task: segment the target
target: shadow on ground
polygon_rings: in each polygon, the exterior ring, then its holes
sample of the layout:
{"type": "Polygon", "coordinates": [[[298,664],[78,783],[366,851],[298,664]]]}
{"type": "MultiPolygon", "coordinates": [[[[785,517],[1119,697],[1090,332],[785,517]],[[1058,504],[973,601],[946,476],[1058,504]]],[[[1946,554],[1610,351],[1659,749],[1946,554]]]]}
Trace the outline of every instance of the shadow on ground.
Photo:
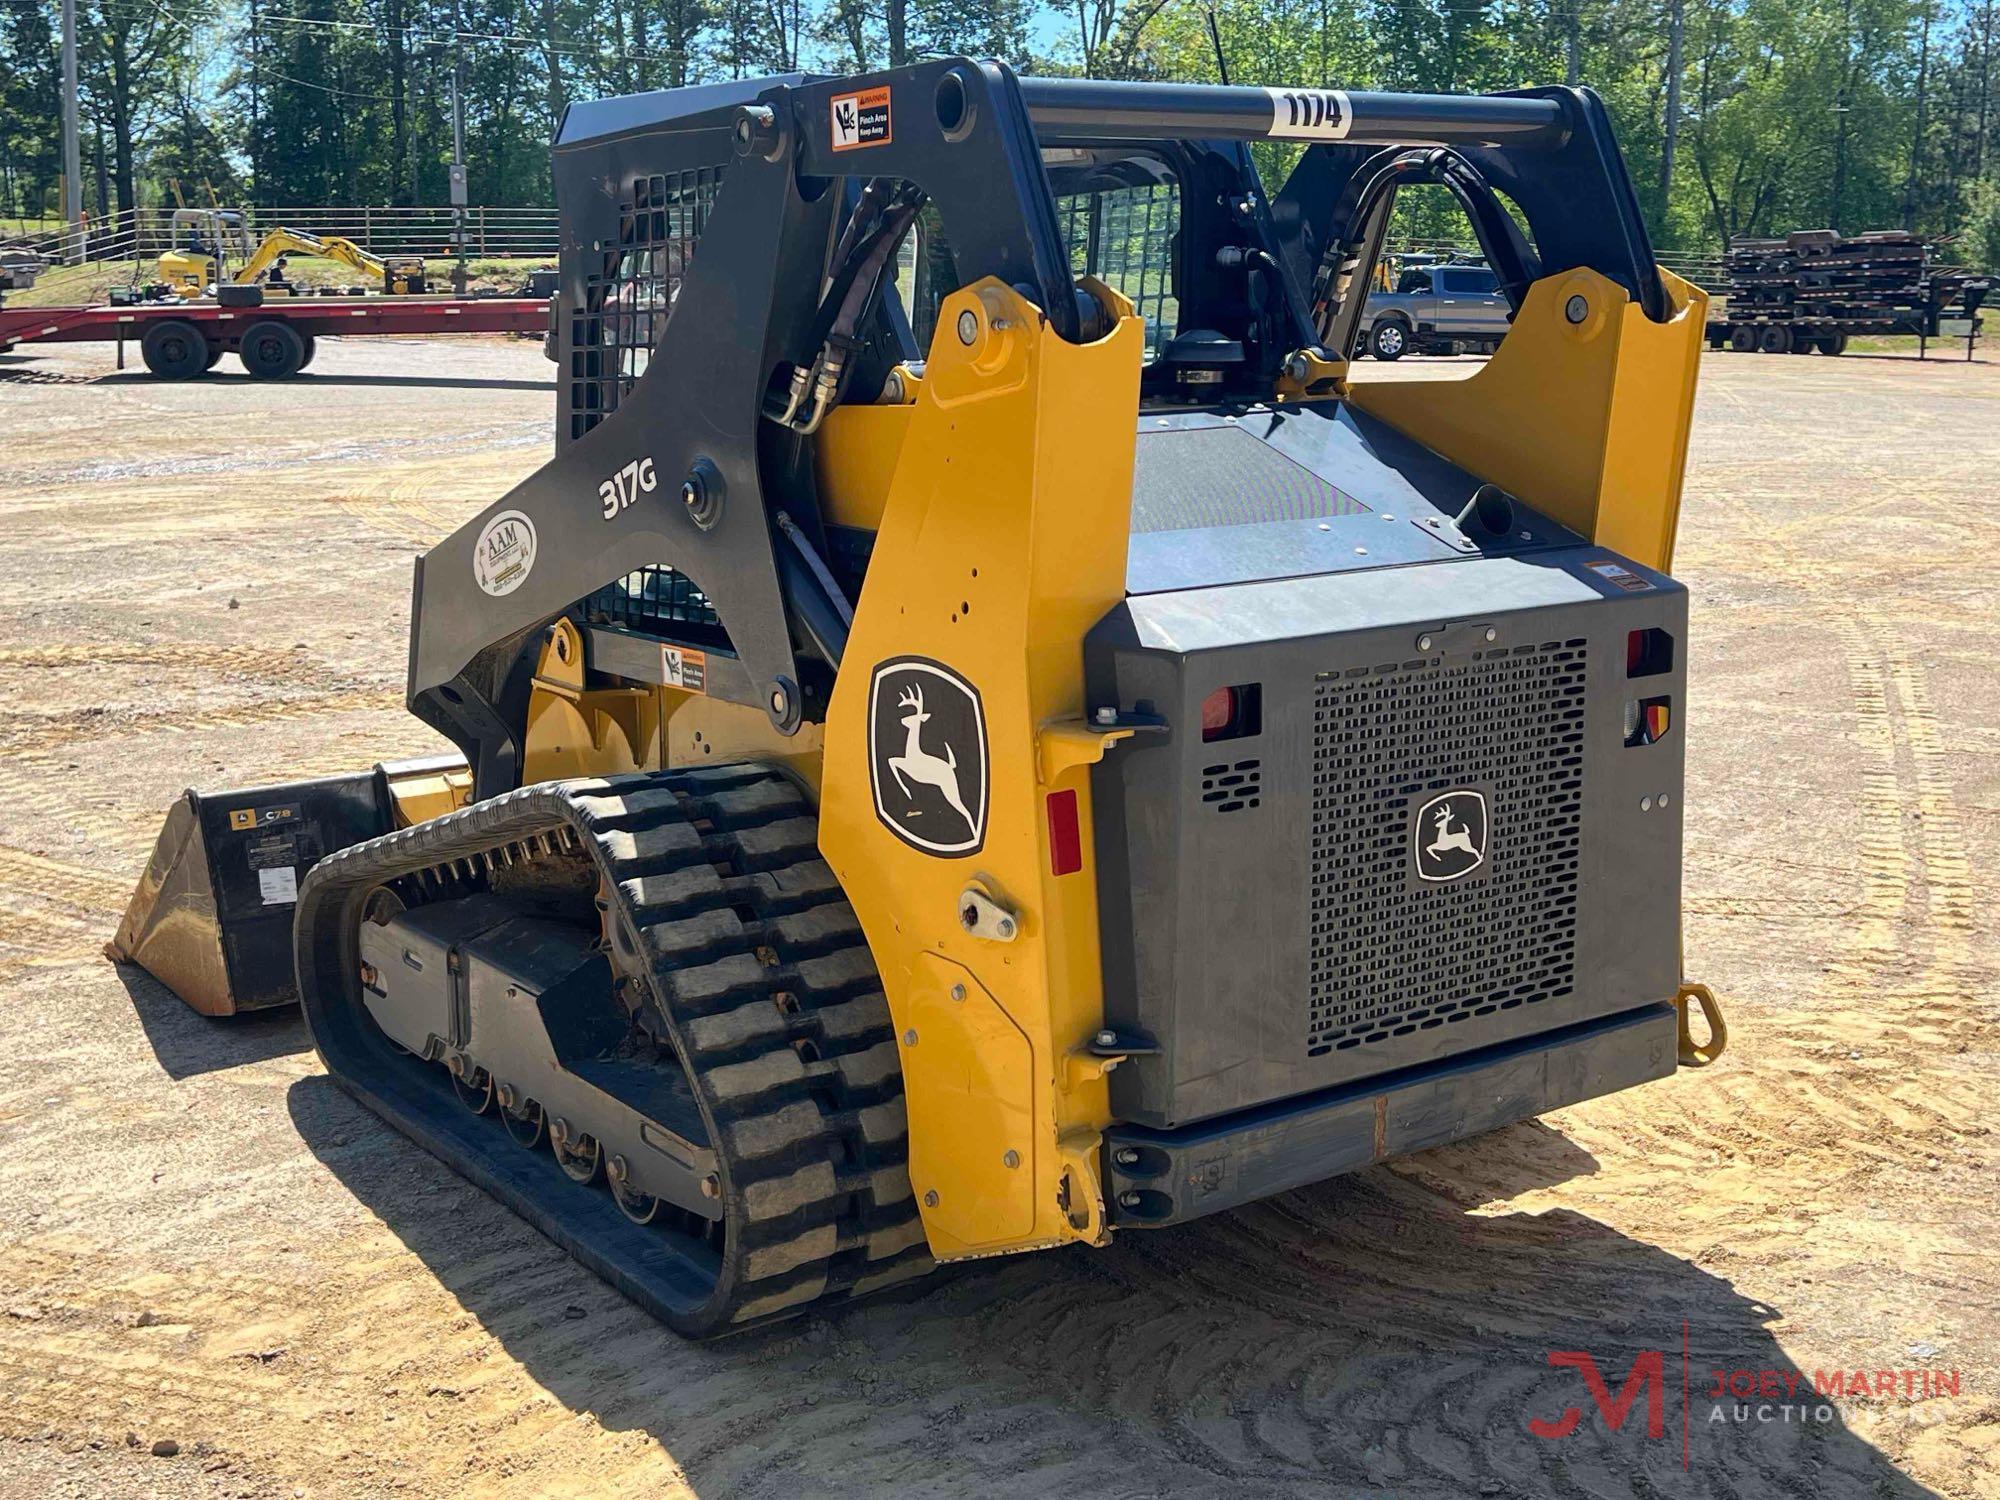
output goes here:
{"type": "MultiPolygon", "coordinates": [[[[484,390],[506,391],[555,392],[555,382],[501,378],[381,375],[351,373],[338,374],[309,370],[290,378],[301,385],[484,390]]],[[[225,384],[246,385],[265,383],[247,375],[218,368],[199,378],[205,381],[225,384]]],[[[113,384],[156,378],[142,369],[128,370],[101,377],[102,383],[113,384]]]]}
{"type": "MultiPolygon", "coordinates": [[[[288,1107],[307,1145],[545,1389],[611,1430],[642,1431],[663,1447],[700,1495],[821,1494],[1417,1495],[1929,1496],[1825,1407],[1784,1415],[1705,1400],[1715,1369],[1790,1371],[1794,1363],[1767,1328],[1782,1315],[1693,1264],[1574,1212],[1474,1214],[1423,1184],[1427,1158],[1364,1172],[1177,1229],[1124,1235],[1106,1251],[1076,1249],[967,1264],[883,1300],[700,1346],[684,1343],[572,1263],[498,1205],[466,1189],[321,1076],[294,1084],[288,1107]],[[1559,1350],[1590,1353],[1612,1401],[1633,1396],[1620,1430],[1612,1431],[1578,1369],[1550,1364],[1559,1350]],[[1575,1410],[1574,1430],[1556,1439],[1532,1434],[1530,1418],[1561,1424],[1575,1410]],[[867,1452],[850,1480],[832,1454],[867,1452]]],[[[1588,1171],[1595,1163],[1558,1133],[1531,1121],[1452,1148],[1451,1175],[1500,1198],[1588,1171]]]]}
{"type": "Polygon", "coordinates": [[[295,1004],[220,1018],[198,1015],[160,982],[134,963],[113,963],[113,967],[128,996],[158,1062],[169,1077],[177,1080],[307,1051],[313,1044],[295,1004]]]}

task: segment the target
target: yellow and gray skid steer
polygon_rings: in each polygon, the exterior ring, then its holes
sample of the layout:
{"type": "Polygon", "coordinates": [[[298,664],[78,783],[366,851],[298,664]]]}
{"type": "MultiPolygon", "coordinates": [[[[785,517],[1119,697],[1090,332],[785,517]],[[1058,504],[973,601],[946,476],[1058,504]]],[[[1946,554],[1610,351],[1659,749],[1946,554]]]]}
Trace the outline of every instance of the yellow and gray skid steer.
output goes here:
{"type": "Polygon", "coordinates": [[[859,78],[782,77],[571,105],[553,152],[563,231],[554,458],[417,561],[408,704],[464,758],[188,800],[169,823],[118,946],[214,1013],[298,998],[328,1070],[360,1099],[685,1334],[709,1335],[907,1280],[934,1265],[1176,1223],[1668,1074],[1721,1048],[1714,998],[1683,980],[1679,950],[1687,596],[1669,574],[1705,303],[1656,264],[1600,100],[1579,88],[1474,97],[1022,79],[1001,64],[948,59],[859,78]],[[1348,378],[1359,318],[1398,190],[1439,184],[1463,205],[1513,312],[1501,351],[1470,379],[1348,378]],[[1259,182],[1253,144],[1298,148],[1281,191],[1259,182]]]}

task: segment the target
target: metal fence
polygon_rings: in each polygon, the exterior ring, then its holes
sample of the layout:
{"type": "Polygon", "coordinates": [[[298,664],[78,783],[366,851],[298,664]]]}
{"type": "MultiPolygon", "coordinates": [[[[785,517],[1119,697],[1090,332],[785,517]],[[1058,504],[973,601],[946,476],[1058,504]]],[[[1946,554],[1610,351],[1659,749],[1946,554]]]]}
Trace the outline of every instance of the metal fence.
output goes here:
{"type": "MultiPolygon", "coordinates": [[[[341,235],[376,255],[453,256],[456,252],[454,210],[448,207],[284,206],[241,209],[253,239],[279,226],[320,236],[341,235]]],[[[30,250],[57,265],[76,265],[91,261],[153,258],[173,246],[172,208],[139,208],[78,225],[11,235],[0,224],[0,246],[30,250]]],[[[466,253],[471,257],[554,260],[559,242],[559,221],[554,209],[472,206],[463,210],[466,253]]]]}

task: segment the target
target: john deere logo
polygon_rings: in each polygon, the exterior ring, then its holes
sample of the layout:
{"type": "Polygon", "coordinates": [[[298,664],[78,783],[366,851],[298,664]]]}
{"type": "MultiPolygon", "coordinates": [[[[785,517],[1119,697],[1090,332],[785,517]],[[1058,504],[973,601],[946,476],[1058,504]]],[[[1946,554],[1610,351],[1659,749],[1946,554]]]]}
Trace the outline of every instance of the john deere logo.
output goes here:
{"type": "Polygon", "coordinates": [[[987,807],[987,750],[982,706],[976,689],[948,667],[925,658],[906,657],[881,663],[872,675],[869,728],[871,785],[880,820],[903,841],[932,854],[955,857],[976,853],[983,845],[987,807]]]}
{"type": "Polygon", "coordinates": [[[1411,826],[1412,853],[1418,878],[1431,883],[1451,882],[1472,874],[1484,864],[1488,847],[1489,828],[1486,798],[1480,791],[1459,788],[1442,794],[1420,806],[1411,826]]]}

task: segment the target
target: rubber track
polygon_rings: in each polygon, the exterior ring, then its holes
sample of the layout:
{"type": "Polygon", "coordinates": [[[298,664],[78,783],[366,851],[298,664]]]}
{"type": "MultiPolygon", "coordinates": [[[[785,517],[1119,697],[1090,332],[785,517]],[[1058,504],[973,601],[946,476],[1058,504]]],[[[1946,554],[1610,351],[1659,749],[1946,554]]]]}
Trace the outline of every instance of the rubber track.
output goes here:
{"type": "MultiPolygon", "coordinates": [[[[860,927],[816,845],[816,817],[798,789],[779,772],[753,765],[545,783],[337,852],[315,866],[300,889],[296,937],[301,997],[323,1059],[344,1086],[682,1332],[701,1337],[796,1313],[818,1302],[861,1295],[924,1273],[932,1266],[907,1177],[907,1129],[893,1025],[860,927]],[[688,1291],[690,1256],[674,1280],[649,1271],[646,1241],[583,1226],[558,1192],[604,1197],[564,1181],[552,1190],[460,1146],[462,1128],[435,1120],[380,1070],[409,1064],[358,1044],[373,1027],[359,1009],[353,941],[366,892],[388,881],[520,844],[567,828],[608,879],[622,949],[650,992],[642,1017],[687,1059],[720,1162],[730,1241],[709,1298],[688,1291]]],[[[647,1228],[654,1256],[677,1238],[671,1229],[647,1228]]],[[[489,1121],[496,1152],[524,1153],[489,1121]]]]}

